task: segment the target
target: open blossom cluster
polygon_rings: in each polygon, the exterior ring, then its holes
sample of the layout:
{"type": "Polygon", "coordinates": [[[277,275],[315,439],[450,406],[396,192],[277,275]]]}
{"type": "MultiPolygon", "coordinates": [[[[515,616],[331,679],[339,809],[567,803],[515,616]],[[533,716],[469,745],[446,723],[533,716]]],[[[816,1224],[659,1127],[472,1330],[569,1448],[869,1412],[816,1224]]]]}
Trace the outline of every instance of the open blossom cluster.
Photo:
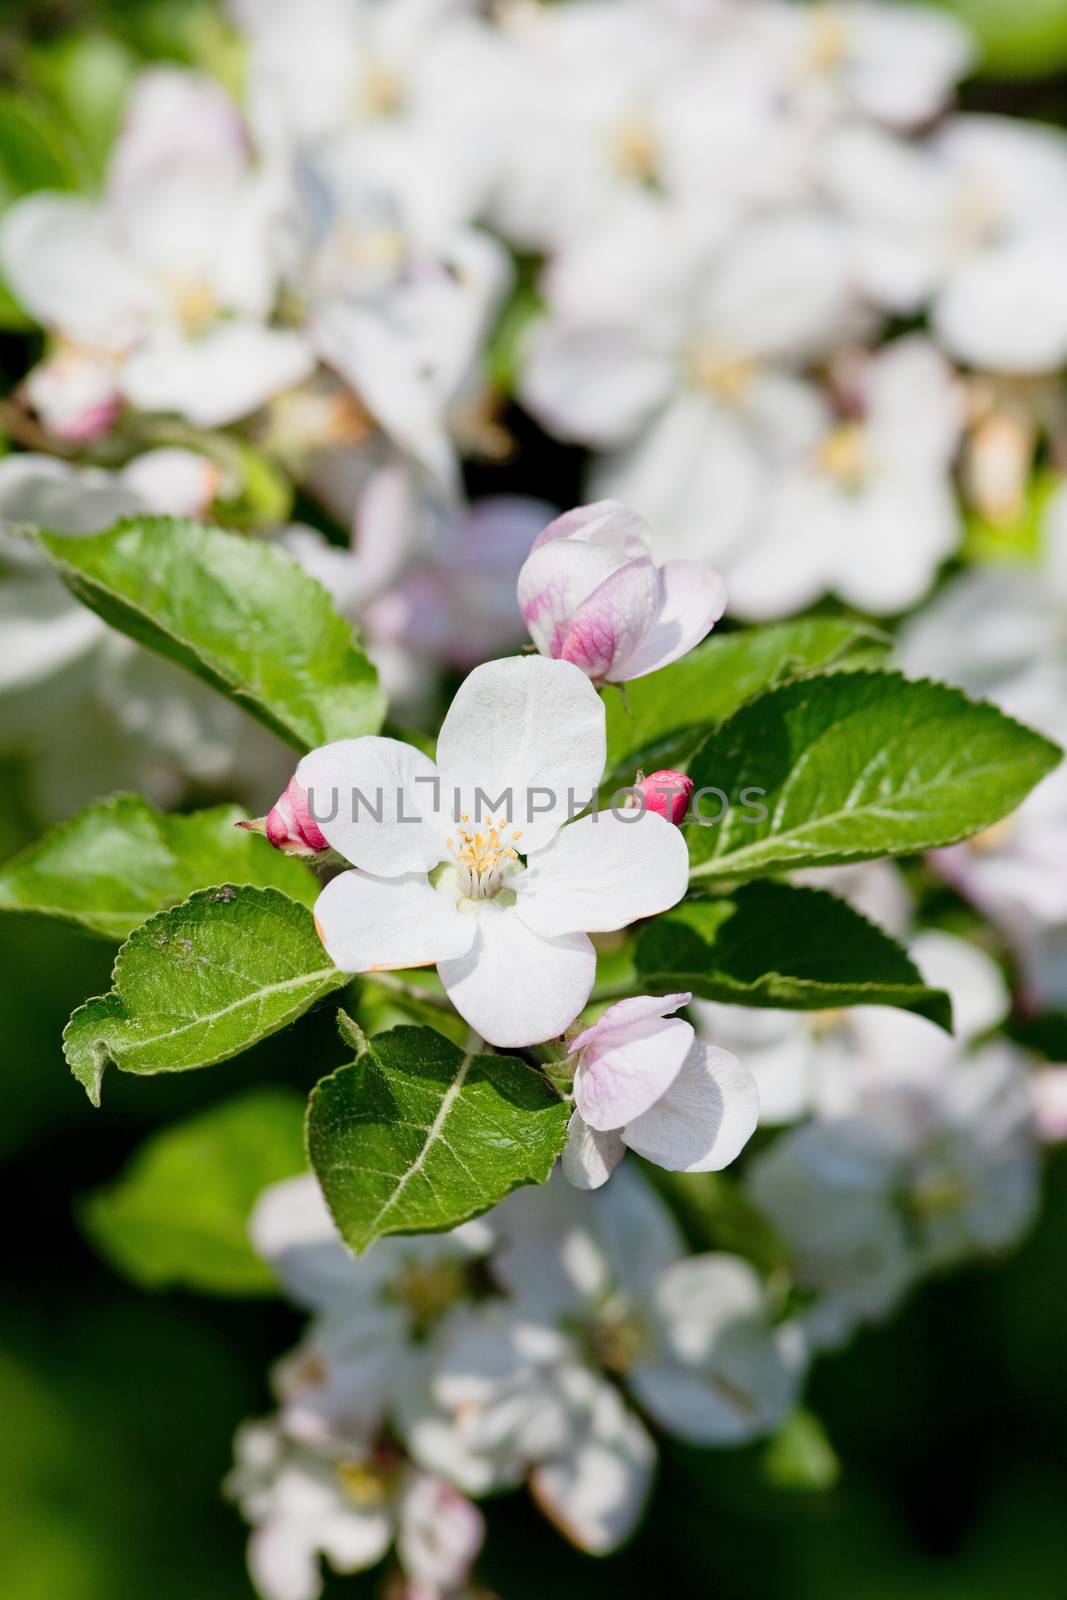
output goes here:
{"type": "MultiPolygon", "coordinates": [[[[34,193],[9,208],[0,227],[0,270],[20,304],[49,332],[44,355],[17,390],[35,443],[123,470],[92,485],[134,507],[197,515],[240,496],[241,457],[218,442],[234,438],[262,453],[352,533],[347,551],[276,515],[272,530],[362,624],[393,691],[418,703],[431,663],[467,667],[515,641],[513,580],[551,508],[519,495],[464,502],[461,463],[508,452],[504,389],[555,439],[589,448],[588,499],[619,498],[653,525],[658,563],[700,562],[725,574],[735,617],[783,617],[831,592],[870,612],[893,615],[921,600],[960,541],[965,503],[995,521],[1016,515],[1039,443],[1062,428],[1055,378],[1067,359],[1067,289],[1062,276],[1067,140],[1050,128],[952,110],[954,88],[974,62],[969,35],[942,12],[860,0],[803,5],[776,0],[571,0],[562,4],[457,0],[234,0],[228,16],[248,47],[242,100],[195,72],[152,67],[135,84],[99,195],[34,193]],[[144,437],[162,435],[169,453],[144,452],[144,437]]],[[[2,514],[17,518],[37,492],[58,493],[56,462],[3,464],[2,514]]],[[[30,677],[71,655],[80,642],[56,626],[26,665],[30,677]]]]}
{"type": "Polygon", "coordinates": [[[296,1179],[265,1192],[252,1219],[253,1240],[292,1298],[313,1315],[300,1344],[274,1370],[278,1413],[240,1430],[229,1488],[253,1526],[249,1566],[264,1600],[312,1600],[321,1592],[320,1555],[339,1573],[376,1565],[395,1540],[403,1594],[437,1600],[474,1594],[470,1573],[483,1539],[482,1517],[471,1501],[526,1483],[539,1507],[567,1538],[587,1553],[607,1554],[630,1534],[645,1508],[657,1459],[653,1429],[702,1445],[735,1446],[767,1434],[784,1418],[795,1398],[804,1366],[805,1341],[796,1323],[779,1318],[754,1268],[725,1252],[689,1255],[669,1211],[635,1172],[626,1171],[595,1196],[580,1195],[556,1177],[545,1188],[519,1190],[485,1217],[445,1235],[383,1241],[357,1262],[343,1248],[312,1177],[296,1179]]]}
{"type": "MultiPolygon", "coordinates": [[[[950,990],[959,1021],[954,1039],[919,1017],[873,1008],[817,1017],[698,1004],[690,1009],[699,1034],[742,1050],[759,1082],[766,1125],[790,1125],[746,1165],[747,1200],[779,1242],[781,1259],[773,1274],[721,1249],[692,1255],[665,1205],[633,1166],[609,1175],[619,1133],[587,1150],[598,1123],[618,1121],[620,1079],[636,1113],[621,1138],[656,1162],[655,1134],[672,1120],[661,1100],[659,1125],[644,1112],[654,1081],[694,1071],[693,1027],[668,1013],[690,997],[622,1002],[572,1042],[577,1107],[563,1167],[545,1187],[515,1191],[491,1213],[448,1234],[382,1241],[357,1261],[342,1246],[313,1177],[294,1179],[265,1192],[252,1219],[252,1239],[290,1297],[313,1316],[298,1346],[275,1368],[276,1415],[241,1428],[228,1488],[253,1526],[248,1559],[264,1600],[312,1600],[321,1592],[320,1558],[341,1573],[376,1565],[393,1546],[397,1593],[437,1600],[480,1593],[472,1573],[485,1531],[475,1500],[526,1484],[543,1514],[581,1551],[606,1555],[631,1534],[651,1493],[658,1435],[709,1448],[731,1448],[771,1434],[795,1407],[811,1362],[867,1322],[884,1318],[923,1277],[954,1263],[1004,1250],[1020,1236],[1037,1205],[1039,1093],[1025,1054],[991,1032],[1002,1022],[1009,995],[996,965],[965,941],[929,931],[911,940],[923,977],[950,990]]],[[[890,916],[908,909],[890,869],[862,869],[838,886],[890,916]]],[[[754,1092],[744,1092],[733,1063],[734,1126],[709,1167],[733,1158],[755,1123],[754,1092]]],[[[677,1104],[690,1139],[700,1138],[699,1094],[677,1104]]]]}

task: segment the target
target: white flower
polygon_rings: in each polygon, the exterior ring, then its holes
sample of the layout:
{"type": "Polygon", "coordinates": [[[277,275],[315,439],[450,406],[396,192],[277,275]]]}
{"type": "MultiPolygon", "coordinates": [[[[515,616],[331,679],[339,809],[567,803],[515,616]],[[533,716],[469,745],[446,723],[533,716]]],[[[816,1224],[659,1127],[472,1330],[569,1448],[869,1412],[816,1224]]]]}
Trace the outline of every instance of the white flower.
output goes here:
{"type": "Polygon", "coordinates": [[[779,69],[793,94],[797,114],[821,119],[857,116],[905,129],[932,120],[944,107],[956,82],[966,75],[975,58],[975,45],[967,29],[957,20],[932,7],[895,5],[869,0],[821,0],[810,6],[779,5],[762,7],[760,17],[770,49],[780,51],[779,69]]]}
{"type": "Polygon", "coordinates": [[[410,1600],[432,1600],[457,1591],[465,1583],[484,1538],[484,1519],[475,1507],[447,1483],[407,1467],[389,1445],[374,1445],[336,1458],[317,1454],[290,1439],[276,1420],[244,1423],[235,1439],[236,1463],[225,1488],[254,1527],[248,1550],[250,1576],[264,1600],[317,1600],[323,1589],[319,1560],[323,1556],[335,1572],[346,1575],[376,1565],[396,1537],[397,1556],[410,1582],[410,1600]]]}
{"type": "Polygon", "coordinates": [[[830,424],[808,456],[785,470],[764,522],[730,566],[730,606],[740,616],[757,621],[790,615],[830,591],[861,609],[883,614],[902,611],[931,588],[939,567],[959,542],[960,522],[951,470],[963,428],[962,392],[954,374],[927,339],[914,335],[890,344],[843,376],[844,417],[830,424]]]}
{"type": "Polygon", "coordinates": [[[277,1423],[266,1421],[243,1424],[235,1439],[236,1465],[225,1486],[254,1528],[248,1551],[249,1573],[263,1600],[318,1600],[323,1588],[319,1562],[322,1555],[337,1573],[351,1573],[376,1565],[390,1545],[393,1530],[385,1485],[368,1462],[356,1455],[342,1462],[322,1458],[289,1441],[277,1423]]]}
{"type": "Polygon", "coordinates": [[[825,405],[817,389],[796,370],[825,353],[852,323],[854,312],[848,269],[832,224],[812,213],[788,213],[751,222],[722,244],[704,222],[650,200],[598,234],[575,243],[554,263],[546,286],[550,311],[530,337],[519,390],[525,404],[555,435],[612,451],[594,471],[594,491],[635,508],[656,530],[656,555],[723,562],[756,523],[766,492],[781,465],[815,447],[824,427],[825,405]]]}
{"type": "Polygon", "coordinates": [[[617,1002],[573,1041],[575,1110],[562,1163],[564,1175],[578,1188],[589,1189],[603,1185],[629,1148],[668,1170],[698,1171],[719,1170],[734,1160],[755,1129],[759,1114],[758,1091],[750,1074],[730,1052],[698,1042],[689,1023],[668,1015],[692,1000],[688,993],[658,997],[637,997],[617,1002]]]}
{"type": "Polygon", "coordinates": [[[657,568],[649,555],[650,530],[643,520],[616,502],[606,501],[569,511],[541,530],[518,577],[518,601],[534,642],[543,655],[574,662],[595,681],[623,682],[647,675],[683,655],[706,635],[725,609],[727,593],[720,577],[694,562],[672,562],[657,568]]]}
{"type": "Polygon", "coordinates": [[[516,1486],[526,1478],[538,1506],[575,1545],[591,1554],[608,1554],[632,1532],[647,1500],[655,1458],[653,1440],[613,1386],[583,1363],[573,1341],[551,1325],[551,1308],[514,1312],[493,1302],[457,1317],[451,1324],[423,1391],[408,1390],[401,1404],[401,1432],[416,1461],[476,1494],[516,1486]]]}
{"type": "MultiPolygon", "coordinates": [[[[277,280],[269,243],[277,197],[270,174],[252,169],[237,114],[218,88],[191,74],[169,71],[146,73],[137,86],[125,130],[114,150],[105,193],[100,201],[43,192],[31,195],[8,210],[0,230],[0,261],[13,290],[27,310],[89,359],[113,365],[115,387],[139,409],[177,411],[198,426],[213,427],[237,420],[310,372],[313,362],[306,344],[294,331],[267,327],[277,280]],[[205,119],[205,102],[216,109],[205,119]]],[[[43,377],[37,384],[38,399],[48,394],[43,377]]]]}
{"type": "Polygon", "coordinates": [[[792,1404],[799,1379],[800,1351],[792,1327],[772,1327],[762,1284],[749,1264],[728,1254],[688,1255],[670,1214],[637,1173],[625,1168],[602,1192],[580,1196],[555,1179],[541,1188],[516,1191],[493,1213],[501,1242],[493,1256],[493,1271],[511,1295],[518,1316],[554,1321],[577,1337],[592,1360],[621,1378],[641,1406],[669,1433],[693,1443],[727,1445],[744,1442],[772,1429],[792,1404]]]}
{"type": "Polygon", "coordinates": [[[441,726],[436,764],[409,745],[381,737],[343,741],[309,754],[296,769],[316,821],[331,845],[361,869],[335,878],[318,898],[316,916],[328,953],[343,970],[356,972],[437,963],[439,976],[460,1013],[490,1044],[527,1045],[560,1034],[589,999],[596,959],[588,932],[614,930],[674,905],[686,891],[689,858],[679,830],[649,811],[632,818],[600,811],[562,828],[593,796],[605,762],[604,709],[589,681],[574,665],[535,658],[491,662],[470,673],[441,726]]]}
{"type": "Polygon", "coordinates": [[[390,1413],[398,1394],[414,1383],[426,1352],[418,1343],[465,1298],[468,1287],[466,1267],[488,1249],[492,1236],[484,1221],[469,1223],[448,1233],[409,1239],[381,1240],[367,1256],[355,1260],[343,1246],[314,1178],[309,1175],[272,1186],[261,1196],[253,1214],[250,1233],[258,1253],[275,1269],[288,1295],[317,1316],[298,1348],[281,1363],[275,1375],[287,1431],[303,1443],[323,1451],[346,1449],[373,1437],[390,1413]]]}
{"type": "MultiPolygon", "coordinates": [[[[838,1040],[839,1098],[825,1116],[785,1135],[751,1164],[747,1179],[753,1200],[765,1211],[790,1249],[798,1283],[819,1296],[805,1324],[816,1343],[838,1343],[857,1322],[884,1317],[918,1275],[942,1265],[1009,1246],[1029,1222],[1036,1199],[1037,1169],[1029,1076],[1021,1053],[999,1040],[967,1051],[967,1041],[995,1020],[978,993],[976,1007],[961,1009],[961,1041],[938,1038],[917,1019],[872,1009],[853,1019],[854,1043],[838,1040]]],[[[943,957],[954,942],[941,935],[943,957]]],[[[959,947],[948,958],[959,964],[959,947]]]]}
{"type": "Polygon", "coordinates": [[[1063,206],[1067,203],[1067,141],[1061,131],[982,114],[951,117],[924,146],[905,145],[869,128],[847,128],[830,144],[825,157],[824,178],[849,222],[848,232],[856,266],[870,293],[889,310],[910,315],[932,300],[931,322],[936,335],[955,359],[995,371],[1024,374],[1051,371],[1067,359],[1067,296],[1058,267],[1064,248],[1063,206]]]}

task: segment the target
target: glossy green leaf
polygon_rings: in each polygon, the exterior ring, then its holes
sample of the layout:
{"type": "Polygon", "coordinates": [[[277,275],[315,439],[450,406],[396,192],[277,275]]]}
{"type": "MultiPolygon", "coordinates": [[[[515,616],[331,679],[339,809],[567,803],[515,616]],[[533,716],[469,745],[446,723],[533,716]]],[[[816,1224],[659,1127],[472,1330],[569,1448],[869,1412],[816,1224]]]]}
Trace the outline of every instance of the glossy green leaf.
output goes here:
{"type": "Polygon", "coordinates": [[[788,869],[851,862],[921,851],[967,839],[1012,811],[1061,758],[1057,747],[989,705],[970,701],[962,692],[929,681],[911,682],[896,673],[848,672],[802,679],[771,690],[747,704],[703,744],[688,769],[699,789],[692,806],[708,822],[686,826],[695,880],[718,881],[767,875],[788,869]],[[729,797],[729,810],[716,821],[724,807],[712,788],[729,797]]]}
{"type": "Polygon", "coordinates": [[[348,1037],[361,1051],[356,1060],[319,1082],[309,1101],[307,1139],[311,1162],[342,1235],[357,1252],[386,1234],[443,1231],[487,1210],[517,1186],[545,1181],[565,1141],[569,1109],[535,1068],[516,1058],[464,1051],[430,1028],[401,1026],[367,1041],[350,1031],[348,1037]]]}
{"type": "Polygon", "coordinates": [[[180,519],[134,518],[102,534],[82,538],[41,532],[39,542],[72,592],[113,627],[190,670],[230,696],[298,750],[379,730],[385,706],[374,668],[356,644],[351,627],[338,614],[325,590],[281,549],[245,537],[180,519]]]}
{"type": "Polygon", "coordinates": [[[630,783],[638,766],[648,770],[685,765],[711,728],[733,714],[747,699],[775,683],[818,670],[870,661],[885,652],[887,642],[883,635],[861,623],[833,618],[810,618],[714,636],[669,667],[626,685],[625,696],[615,691],[606,694],[609,781],[614,785],[630,783]]]}
{"type": "Polygon", "coordinates": [[[944,991],[928,989],[903,947],[840,898],[827,892],[775,882],[754,882],[719,900],[687,900],[668,914],[646,924],[637,942],[635,958],[642,983],[650,992],[689,991],[701,998],[731,1004],[813,1010],[859,1005],[887,1005],[909,1010],[951,1029],[951,1001],[944,991]]]}
{"type": "Polygon", "coordinates": [[[264,839],[234,826],[247,813],[228,805],[189,815],[162,814],[140,796],[122,795],[99,801],[51,831],[0,867],[0,909],[34,912],[72,922],[106,938],[121,940],[150,915],[182,900],[197,889],[222,883],[273,886],[311,906],[320,885],[307,867],[273,849],[264,839]]]}
{"type": "Polygon", "coordinates": [[[229,1059],[298,1018],[318,1000],[348,981],[328,960],[316,934],[311,910],[275,889],[225,886],[195,893],[181,905],[161,912],[139,926],[117,953],[110,994],[88,1001],[73,1014],[63,1036],[67,1062],[95,1105],[99,1103],[101,1079],[108,1062],[131,1074],[152,1074],[193,1069],[229,1059]]]}
{"type": "Polygon", "coordinates": [[[84,1199],[80,1218],[95,1247],[120,1271],[144,1287],[157,1289],[175,1286],[223,1295],[268,1294],[276,1286],[273,1271],[253,1252],[247,1226],[255,1202],[265,1187],[306,1170],[303,1142],[304,1099],[297,1092],[272,1088],[249,1091],[155,1134],[135,1154],[117,1180],[84,1199]]]}

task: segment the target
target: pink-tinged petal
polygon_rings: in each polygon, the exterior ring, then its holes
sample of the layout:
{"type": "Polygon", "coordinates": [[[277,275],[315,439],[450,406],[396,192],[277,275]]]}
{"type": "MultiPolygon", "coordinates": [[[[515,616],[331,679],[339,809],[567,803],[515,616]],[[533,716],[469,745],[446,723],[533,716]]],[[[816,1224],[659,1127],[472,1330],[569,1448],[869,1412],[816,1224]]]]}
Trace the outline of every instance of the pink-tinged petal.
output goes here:
{"type": "Polygon", "coordinates": [[[648,554],[652,538],[652,530],[646,520],[615,499],[604,499],[571,510],[558,517],[541,530],[531,547],[531,553],[548,543],[563,538],[576,542],[588,542],[614,549],[629,560],[648,554]]]}
{"type": "Polygon", "coordinates": [[[595,813],[564,828],[550,846],[530,858],[526,873],[514,881],[518,896],[516,910],[529,927],[549,938],[572,931],[600,932],[617,930],[640,918],[655,915],[672,907],[684,896],[688,884],[689,856],[681,831],[654,814],[635,810],[628,821],[610,811],[595,813]]]}
{"type": "Polygon", "coordinates": [[[649,1160],[671,1171],[716,1171],[733,1161],[755,1131],[759,1115],[759,1094],[754,1078],[730,1052],[696,1042],[667,1092],[651,1108],[622,1131],[626,1145],[649,1160]]]}
{"type": "Polygon", "coordinates": [[[603,1012],[598,1020],[574,1039],[572,1047],[575,1053],[596,1042],[602,1045],[624,1043],[634,1032],[638,1033],[647,1021],[668,1016],[689,1003],[693,997],[688,991],[660,996],[637,996],[618,1001],[603,1012]]]}
{"type": "Polygon", "coordinates": [[[329,843],[310,814],[307,795],[294,775],[286,789],[267,815],[265,822],[266,837],[273,847],[294,854],[315,854],[329,849],[329,843]]]}
{"type": "Polygon", "coordinates": [[[324,745],[303,757],[294,776],[308,798],[309,816],[329,843],[346,859],[372,873],[386,877],[416,871],[428,872],[446,856],[447,829],[436,822],[437,770],[430,758],[404,742],[373,735],[324,745]]]}
{"type": "Polygon", "coordinates": [[[515,908],[487,900],[477,914],[462,918],[476,928],[476,938],[466,953],[439,963],[438,974],[456,1010],[486,1041],[497,1046],[519,1048],[561,1035],[587,1003],[595,977],[596,951],[583,933],[547,939],[531,931],[517,916],[515,908]]]}
{"type": "Polygon", "coordinates": [[[626,564],[626,558],[608,549],[574,540],[555,542],[530,555],[520,570],[517,586],[518,603],[532,639],[541,654],[557,660],[563,654],[571,621],[583,603],[602,583],[626,564]]]}
{"type": "Polygon", "coordinates": [[[642,1024],[632,1023],[621,1040],[595,1041],[581,1053],[574,1081],[575,1103],[587,1125],[599,1132],[621,1129],[648,1110],[666,1093],[682,1068],[695,1039],[691,1026],[682,1019],[649,1017],[642,1024]]]}
{"type": "Polygon", "coordinates": [[[652,626],[627,657],[619,655],[608,675],[609,681],[623,682],[644,676],[678,659],[703,639],[722,615],[727,603],[726,585],[718,574],[696,562],[667,562],[660,571],[662,603],[652,626]]]}
{"type": "Polygon", "coordinates": [[[568,1141],[561,1158],[562,1172],[572,1187],[587,1191],[602,1187],[626,1154],[626,1145],[618,1131],[599,1132],[587,1126],[578,1110],[574,1110],[568,1126],[568,1141]]]}
{"type": "Polygon", "coordinates": [[[475,936],[475,918],[459,913],[454,900],[432,888],[421,873],[392,878],[379,878],[351,870],[332,880],[319,896],[314,909],[317,930],[329,957],[342,972],[401,969],[462,957],[470,948],[475,936]]]}
{"type": "Polygon", "coordinates": [[[685,774],[669,769],[661,769],[638,782],[635,787],[642,795],[645,807],[676,826],[684,821],[695,785],[693,780],[685,774]]]}
{"type": "Polygon", "coordinates": [[[647,556],[629,562],[603,581],[579,607],[570,620],[556,653],[563,659],[571,661],[595,681],[614,676],[620,670],[617,665],[639,652],[642,642],[654,626],[663,602],[662,582],[659,571],[647,556]]]}
{"type": "Polygon", "coordinates": [[[1035,1122],[1039,1138],[1045,1143],[1059,1143],[1067,1141],[1067,1066],[1050,1066],[1040,1068],[1032,1073],[1029,1080],[1034,1109],[1035,1122]]]}

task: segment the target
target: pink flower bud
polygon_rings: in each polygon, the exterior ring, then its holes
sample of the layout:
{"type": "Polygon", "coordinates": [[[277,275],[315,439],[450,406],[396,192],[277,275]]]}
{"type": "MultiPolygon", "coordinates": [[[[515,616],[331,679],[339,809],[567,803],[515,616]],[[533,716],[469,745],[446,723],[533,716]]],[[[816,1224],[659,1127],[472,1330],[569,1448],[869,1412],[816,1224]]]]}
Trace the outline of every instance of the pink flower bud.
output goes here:
{"type": "Polygon", "coordinates": [[[726,591],[722,578],[696,562],[672,561],[660,566],[651,557],[652,530],[644,520],[615,501],[605,500],[567,512],[541,530],[520,573],[517,591],[520,609],[539,653],[575,664],[596,683],[621,683],[648,675],[684,655],[704,638],[726,608],[726,591]]]}
{"type": "Polygon", "coordinates": [[[271,845],[289,854],[317,854],[329,849],[329,845],[310,812],[306,793],[294,775],[283,793],[267,815],[265,828],[266,836],[271,845]]]}
{"type": "Polygon", "coordinates": [[[694,781],[683,773],[672,770],[659,770],[639,780],[634,787],[642,796],[647,809],[678,825],[684,820],[694,788],[694,781]]]}

